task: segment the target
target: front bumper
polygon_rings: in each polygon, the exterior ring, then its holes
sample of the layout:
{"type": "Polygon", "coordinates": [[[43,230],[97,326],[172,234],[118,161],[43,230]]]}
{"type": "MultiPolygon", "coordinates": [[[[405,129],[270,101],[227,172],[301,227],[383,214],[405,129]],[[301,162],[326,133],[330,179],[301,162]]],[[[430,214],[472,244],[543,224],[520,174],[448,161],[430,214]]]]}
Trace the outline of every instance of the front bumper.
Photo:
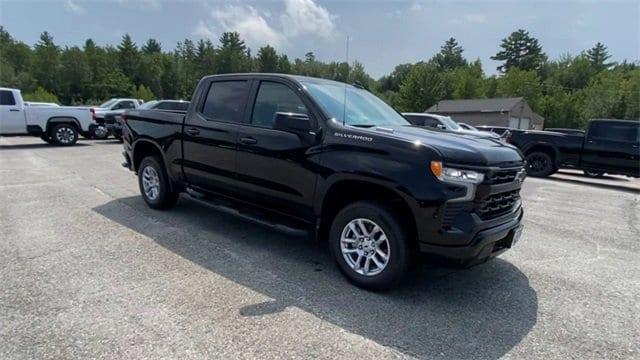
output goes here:
{"type": "Polygon", "coordinates": [[[469,243],[461,246],[447,246],[424,243],[420,243],[420,250],[421,252],[454,260],[461,264],[472,264],[482,262],[499,255],[513,246],[523,228],[521,222],[523,215],[523,211],[520,207],[517,212],[517,216],[504,223],[478,231],[469,243]]]}
{"type": "Polygon", "coordinates": [[[472,198],[463,197],[470,189],[455,185],[447,185],[448,194],[456,194],[443,203],[433,206],[427,206],[414,210],[418,232],[419,248],[422,252],[456,260],[463,264],[480,262],[498,255],[511,247],[522,230],[521,222],[523,215],[522,202],[520,196],[523,178],[519,177],[524,173],[521,166],[484,169],[485,178],[483,182],[473,189],[472,198]]]}

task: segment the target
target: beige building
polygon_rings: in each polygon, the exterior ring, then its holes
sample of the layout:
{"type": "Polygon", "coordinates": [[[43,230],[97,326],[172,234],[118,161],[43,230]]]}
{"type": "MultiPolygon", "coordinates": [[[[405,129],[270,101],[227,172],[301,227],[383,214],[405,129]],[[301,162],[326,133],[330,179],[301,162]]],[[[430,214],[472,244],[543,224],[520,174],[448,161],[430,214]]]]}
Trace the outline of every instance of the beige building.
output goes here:
{"type": "Polygon", "coordinates": [[[449,116],[457,122],[466,123],[474,126],[483,125],[515,128],[528,130],[531,129],[542,130],[544,127],[544,118],[533,111],[524,98],[518,97],[516,98],[471,99],[461,100],[443,100],[427,109],[425,112],[449,116]]]}

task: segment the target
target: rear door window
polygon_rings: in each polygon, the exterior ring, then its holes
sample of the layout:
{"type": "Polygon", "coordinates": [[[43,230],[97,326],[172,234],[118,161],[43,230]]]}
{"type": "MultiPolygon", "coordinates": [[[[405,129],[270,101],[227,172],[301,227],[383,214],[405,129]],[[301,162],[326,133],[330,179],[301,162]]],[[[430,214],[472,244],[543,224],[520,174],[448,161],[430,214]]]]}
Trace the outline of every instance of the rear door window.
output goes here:
{"type": "Polygon", "coordinates": [[[595,139],[626,142],[639,142],[639,136],[640,124],[626,123],[609,123],[599,122],[592,124],[589,130],[589,137],[595,139]]]}
{"type": "Polygon", "coordinates": [[[245,80],[240,80],[236,81],[222,81],[212,82],[200,113],[208,120],[214,121],[231,122],[241,122],[242,118],[242,110],[245,104],[248,90],[248,82],[245,80]]]}
{"type": "Polygon", "coordinates": [[[5,106],[11,106],[16,105],[16,102],[14,96],[12,92],[7,90],[0,90],[0,105],[5,106]]]}

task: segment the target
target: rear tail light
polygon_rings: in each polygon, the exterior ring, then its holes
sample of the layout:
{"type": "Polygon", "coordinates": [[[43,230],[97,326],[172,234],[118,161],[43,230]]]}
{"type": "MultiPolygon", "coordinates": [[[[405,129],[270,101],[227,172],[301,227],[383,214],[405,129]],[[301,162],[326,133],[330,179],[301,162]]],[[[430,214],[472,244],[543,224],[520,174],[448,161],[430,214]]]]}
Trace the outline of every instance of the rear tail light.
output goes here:
{"type": "Polygon", "coordinates": [[[90,108],[90,111],[92,115],[92,120],[96,121],[94,120],[96,120],[95,110],[94,108],[90,108]]]}

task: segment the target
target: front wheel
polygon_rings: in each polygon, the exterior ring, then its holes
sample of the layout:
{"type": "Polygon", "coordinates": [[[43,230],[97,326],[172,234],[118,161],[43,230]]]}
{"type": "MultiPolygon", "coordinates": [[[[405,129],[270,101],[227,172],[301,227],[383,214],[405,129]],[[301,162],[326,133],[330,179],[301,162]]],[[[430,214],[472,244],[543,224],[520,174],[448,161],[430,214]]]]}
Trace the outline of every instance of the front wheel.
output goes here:
{"type": "Polygon", "coordinates": [[[73,145],[77,142],[78,138],[78,132],[75,127],[75,126],[71,124],[63,123],[54,126],[50,131],[49,136],[54,144],[60,146],[69,146],[73,145]]]}
{"type": "Polygon", "coordinates": [[[148,206],[155,209],[166,209],[175,205],[179,196],[179,192],[172,190],[170,182],[160,157],[156,156],[150,156],[143,159],[138,170],[139,186],[141,194],[148,206]]]}
{"type": "Polygon", "coordinates": [[[554,173],[557,170],[554,166],[552,158],[548,154],[544,152],[534,152],[526,156],[527,166],[526,170],[528,175],[535,177],[546,177],[554,173]]]}
{"type": "Polygon", "coordinates": [[[329,240],[333,255],[341,271],[351,282],[360,287],[371,290],[384,290],[399,285],[404,279],[409,268],[410,262],[408,238],[400,221],[392,210],[380,203],[369,201],[360,201],[347,206],[339,212],[332,223],[329,240]]]}
{"type": "Polygon", "coordinates": [[[588,177],[595,178],[601,178],[604,176],[604,172],[598,171],[584,170],[584,174],[588,177]]]}
{"type": "Polygon", "coordinates": [[[49,144],[54,144],[54,141],[49,134],[42,134],[40,137],[42,140],[49,144]]]}

